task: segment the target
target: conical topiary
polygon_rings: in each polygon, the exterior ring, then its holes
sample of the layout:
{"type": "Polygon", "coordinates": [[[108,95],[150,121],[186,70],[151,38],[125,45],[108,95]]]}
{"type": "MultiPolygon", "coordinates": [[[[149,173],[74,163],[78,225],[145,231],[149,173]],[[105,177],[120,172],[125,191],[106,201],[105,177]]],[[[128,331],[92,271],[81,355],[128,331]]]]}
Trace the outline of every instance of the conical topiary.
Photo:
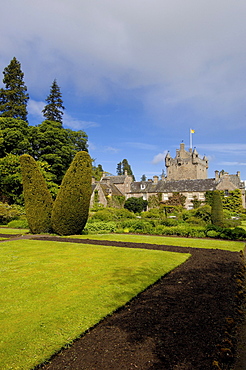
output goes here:
{"type": "Polygon", "coordinates": [[[36,161],[29,155],[25,154],[20,157],[21,172],[22,174],[23,190],[24,198],[26,215],[31,233],[37,234],[51,232],[51,213],[53,205],[53,201],[45,180],[37,165],[36,161]]]}
{"type": "Polygon", "coordinates": [[[212,203],[211,216],[211,220],[213,225],[222,227],[224,222],[223,209],[222,202],[221,198],[220,193],[218,190],[214,190],[212,194],[212,203]]]}
{"type": "Polygon", "coordinates": [[[89,209],[91,194],[91,188],[92,172],[91,159],[88,153],[83,151],[77,153],[74,159],[64,177],[59,191],[53,207],[51,219],[53,231],[60,235],[69,235],[80,234],[85,226],[88,218],[89,209]]]}

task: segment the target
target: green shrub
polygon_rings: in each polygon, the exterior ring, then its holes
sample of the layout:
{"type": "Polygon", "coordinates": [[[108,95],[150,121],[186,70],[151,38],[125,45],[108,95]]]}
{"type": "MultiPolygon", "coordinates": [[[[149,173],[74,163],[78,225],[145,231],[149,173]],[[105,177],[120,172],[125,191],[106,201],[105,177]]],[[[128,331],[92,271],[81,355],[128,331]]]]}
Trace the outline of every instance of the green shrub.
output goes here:
{"type": "Polygon", "coordinates": [[[87,223],[87,224],[84,230],[84,233],[87,233],[91,234],[95,233],[111,233],[116,232],[117,228],[117,224],[114,222],[102,222],[98,221],[100,222],[87,223]]]}
{"type": "Polygon", "coordinates": [[[221,233],[215,230],[209,230],[206,232],[206,236],[211,238],[215,238],[219,237],[220,234],[221,233]]]}
{"type": "Polygon", "coordinates": [[[80,234],[85,227],[88,217],[91,194],[91,186],[92,172],[91,159],[88,153],[83,151],[77,153],[72,162],[64,177],[52,210],[51,221],[54,232],[60,235],[67,235],[80,234]]]}
{"type": "Polygon", "coordinates": [[[194,216],[203,220],[206,222],[211,222],[211,206],[207,204],[201,206],[195,210],[194,211],[194,216]]]}
{"type": "Polygon", "coordinates": [[[160,216],[161,212],[159,208],[153,208],[148,211],[142,213],[141,216],[143,218],[147,218],[147,219],[151,218],[156,219],[160,218],[160,216]]]}
{"type": "Polygon", "coordinates": [[[141,213],[141,212],[146,210],[148,205],[148,202],[141,197],[130,197],[125,201],[124,208],[128,209],[128,210],[133,212],[136,213],[141,213]]]}
{"type": "Polygon", "coordinates": [[[26,215],[31,233],[37,233],[35,234],[50,232],[51,230],[51,214],[53,203],[51,195],[48,189],[44,178],[40,171],[38,166],[34,159],[29,155],[25,154],[20,157],[20,162],[22,175],[23,189],[24,198],[26,215]]]}
{"type": "Polygon", "coordinates": [[[7,225],[9,228],[16,228],[25,229],[29,228],[28,222],[26,218],[21,218],[19,219],[10,221],[7,225]]]}
{"type": "Polygon", "coordinates": [[[4,203],[0,202],[0,224],[6,225],[6,224],[12,220],[16,219],[21,216],[24,212],[24,208],[20,206],[16,205],[9,205],[6,203],[4,203]]]}
{"type": "Polygon", "coordinates": [[[108,208],[107,208],[98,211],[90,217],[90,221],[92,220],[111,221],[125,219],[130,219],[134,218],[135,220],[136,216],[133,213],[126,209],[108,208]]]}
{"type": "Polygon", "coordinates": [[[212,203],[211,218],[212,224],[216,226],[223,226],[223,211],[222,200],[220,194],[221,193],[217,190],[214,190],[212,196],[212,203]]]}
{"type": "Polygon", "coordinates": [[[171,218],[165,218],[161,220],[160,223],[161,225],[170,226],[170,227],[173,226],[177,226],[180,222],[179,220],[171,218]]]}
{"type": "Polygon", "coordinates": [[[189,224],[204,226],[206,225],[206,222],[200,218],[193,216],[191,217],[185,221],[189,224]]]}

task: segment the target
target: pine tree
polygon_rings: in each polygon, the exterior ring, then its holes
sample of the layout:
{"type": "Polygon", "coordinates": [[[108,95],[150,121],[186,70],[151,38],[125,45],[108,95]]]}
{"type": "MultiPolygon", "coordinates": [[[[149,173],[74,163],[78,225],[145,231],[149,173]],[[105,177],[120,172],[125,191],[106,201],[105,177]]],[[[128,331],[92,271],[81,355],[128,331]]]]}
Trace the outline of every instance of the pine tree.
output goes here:
{"type": "Polygon", "coordinates": [[[50,93],[48,97],[46,99],[47,104],[42,111],[43,115],[44,116],[46,120],[59,122],[62,123],[62,119],[63,111],[65,108],[63,105],[62,94],[61,94],[59,86],[57,84],[56,79],[55,79],[52,84],[50,89],[50,93]]]}
{"type": "Polygon", "coordinates": [[[133,179],[134,182],[135,180],[135,176],[133,174],[131,167],[128,162],[127,159],[123,159],[122,164],[122,174],[125,174],[125,171],[129,176],[131,175],[133,179]]]}
{"type": "Polygon", "coordinates": [[[118,176],[122,175],[123,174],[122,169],[122,162],[119,162],[117,165],[116,172],[118,176]]]}
{"type": "Polygon", "coordinates": [[[14,57],[11,61],[9,65],[4,69],[3,74],[4,75],[3,82],[5,85],[5,89],[3,88],[0,89],[0,116],[3,117],[19,118],[27,122],[27,104],[29,97],[27,92],[27,88],[23,80],[24,74],[21,70],[21,65],[19,61],[14,57]]]}

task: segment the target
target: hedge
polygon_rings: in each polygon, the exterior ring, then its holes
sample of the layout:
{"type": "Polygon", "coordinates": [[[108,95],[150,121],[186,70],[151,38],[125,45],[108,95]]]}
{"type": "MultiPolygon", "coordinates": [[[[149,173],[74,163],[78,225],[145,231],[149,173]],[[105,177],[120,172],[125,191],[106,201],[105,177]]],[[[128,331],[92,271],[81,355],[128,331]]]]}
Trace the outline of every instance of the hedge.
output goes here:
{"type": "Polygon", "coordinates": [[[44,178],[35,160],[29,155],[25,154],[20,157],[21,172],[22,174],[23,190],[24,198],[26,215],[30,231],[34,234],[47,233],[51,231],[51,214],[53,203],[53,201],[44,178]]]}
{"type": "Polygon", "coordinates": [[[80,234],[85,227],[88,217],[89,207],[91,195],[91,186],[92,172],[91,159],[88,153],[83,151],[77,153],[72,162],[64,177],[59,191],[53,207],[51,221],[54,232],[60,235],[67,235],[80,234]]]}

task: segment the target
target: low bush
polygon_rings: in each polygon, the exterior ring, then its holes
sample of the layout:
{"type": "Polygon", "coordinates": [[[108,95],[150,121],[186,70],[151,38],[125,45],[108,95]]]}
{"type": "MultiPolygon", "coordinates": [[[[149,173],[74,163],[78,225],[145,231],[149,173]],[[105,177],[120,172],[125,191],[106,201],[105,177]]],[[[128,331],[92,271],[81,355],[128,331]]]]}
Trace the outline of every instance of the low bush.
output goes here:
{"type": "Polygon", "coordinates": [[[27,219],[25,218],[21,218],[19,219],[13,220],[8,223],[7,226],[10,228],[27,229],[29,228],[27,219]]]}
{"type": "Polygon", "coordinates": [[[0,202],[0,224],[5,225],[12,220],[14,220],[18,218],[23,214],[24,214],[24,208],[20,206],[16,205],[9,205],[6,203],[4,203],[0,202]]]}
{"type": "Polygon", "coordinates": [[[169,218],[165,218],[160,221],[160,225],[171,226],[176,226],[181,223],[180,222],[180,221],[176,219],[169,218]]]}
{"type": "Polygon", "coordinates": [[[105,209],[100,210],[90,216],[90,221],[93,220],[108,221],[112,221],[124,219],[135,219],[136,217],[133,213],[126,209],[109,208],[105,208],[105,209]]]}
{"type": "Polygon", "coordinates": [[[99,233],[111,233],[116,232],[117,228],[117,224],[114,222],[102,222],[98,221],[100,222],[87,223],[87,224],[83,232],[85,234],[90,233],[88,234],[99,233]]]}

